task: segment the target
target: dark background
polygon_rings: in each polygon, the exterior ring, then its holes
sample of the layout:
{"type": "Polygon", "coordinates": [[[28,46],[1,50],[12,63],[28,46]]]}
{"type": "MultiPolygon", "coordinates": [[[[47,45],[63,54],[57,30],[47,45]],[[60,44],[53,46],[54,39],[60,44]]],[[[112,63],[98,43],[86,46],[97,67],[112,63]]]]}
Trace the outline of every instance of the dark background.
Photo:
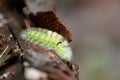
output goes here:
{"type": "Polygon", "coordinates": [[[68,27],[72,32],[73,36],[73,41],[71,42],[71,46],[73,50],[74,56],[74,62],[75,62],[79,65],[80,79],[81,80],[120,80],[120,36],[120,0],[56,0],[56,5],[57,11],[59,16],[62,20],[68,27]]]}

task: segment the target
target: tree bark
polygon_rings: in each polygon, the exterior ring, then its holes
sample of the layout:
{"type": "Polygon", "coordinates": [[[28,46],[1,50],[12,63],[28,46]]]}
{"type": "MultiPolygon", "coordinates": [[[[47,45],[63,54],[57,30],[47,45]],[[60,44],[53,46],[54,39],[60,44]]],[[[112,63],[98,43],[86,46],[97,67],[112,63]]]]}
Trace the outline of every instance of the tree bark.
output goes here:
{"type": "Polygon", "coordinates": [[[36,14],[30,13],[25,15],[22,10],[23,10],[23,7],[27,7],[23,0],[1,0],[0,3],[0,47],[0,80],[4,79],[5,80],[78,80],[78,66],[71,62],[64,61],[59,57],[54,53],[56,52],[46,50],[46,49],[31,43],[23,40],[20,38],[20,34],[22,30],[26,28],[24,22],[25,19],[29,20],[31,23],[31,25],[38,26],[52,30],[57,32],[67,38],[68,41],[71,41],[71,33],[66,27],[59,19],[56,15],[55,11],[51,10],[52,11],[38,12],[36,14]],[[50,27],[54,25],[54,29],[53,27],[50,27]],[[33,74],[31,75],[30,73],[32,72],[33,74]]]}

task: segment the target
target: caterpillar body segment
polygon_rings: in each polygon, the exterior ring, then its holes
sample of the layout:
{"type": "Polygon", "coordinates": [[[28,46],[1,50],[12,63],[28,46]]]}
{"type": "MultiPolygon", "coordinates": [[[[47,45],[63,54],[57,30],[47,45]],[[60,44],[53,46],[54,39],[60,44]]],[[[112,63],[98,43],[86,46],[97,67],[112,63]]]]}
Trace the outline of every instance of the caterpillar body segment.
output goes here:
{"type": "Polygon", "coordinates": [[[32,43],[34,43],[47,48],[51,50],[54,50],[58,56],[64,60],[69,61],[71,60],[72,56],[72,52],[68,42],[64,37],[57,33],[50,30],[45,29],[41,28],[32,28],[25,30],[21,32],[21,38],[28,41],[32,43]]]}

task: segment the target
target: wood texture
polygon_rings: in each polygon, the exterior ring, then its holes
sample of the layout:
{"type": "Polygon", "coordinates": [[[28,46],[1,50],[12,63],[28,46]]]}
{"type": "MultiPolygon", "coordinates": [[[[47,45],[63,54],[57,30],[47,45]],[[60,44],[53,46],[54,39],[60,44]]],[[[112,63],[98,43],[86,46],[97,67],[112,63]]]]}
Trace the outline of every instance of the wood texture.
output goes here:
{"type": "MultiPolygon", "coordinates": [[[[78,80],[78,69],[77,65],[76,65],[71,62],[66,62],[59,58],[55,53],[51,51],[47,51],[45,48],[37,46],[37,45],[24,41],[20,38],[20,34],[23,29],[25,29],[24,20],[27,19],[25,15],[21,12],[24,3],[22,2],[18,2],[21,0],[11,0],[5,1],[7,0],[1,0],[0,4],[0,8],[1,12],[4,16],[3,20],[4,19],[8,20],[6,24],[1,26],[0,29],[0,53],[4,52],[2,51],[8,52],[6,54],[7,57],[10,53],[12,55],[6,60],[0,63],[0,80],[4,79],[5,80],[27,80],[29,79],[25,76],[26,74],[26,70],[31,68],[36,70],[40,73],[41,72],[40,76],[41,75],[48,75],[46,76],[41,76],[36,79],[39,80],[78,80]],[[11,1],[19,5],[17,5],[9,6],[11,5],[11,1]],[[21,7],[14,7],[16,6],[20,5],[19,6],[21,7]],[[9,46],[9,48],[6,47],[9,46]],[[5,50],[6,48],[6,51],[5,50]]],[[[59,24],[63,24],[60,22],[59,20],[59,24]]],[[[31,20],[29,21],[32,21],[32,17],[31,20]]],[[[38,21],[40,20],[38,19],[37,19],[38,21]]],[[[45,21],[41,22],[44,23],[44,22],[45,21]]],[[[32,79],[34,77],[33,75],[32,79]]],[[[52,14],[53,15],[56,13],[52,14]]],[[[47,26],[46,23],[45,25],[47,26]]],[[[35,25],[37,25],[36,23],[35,25]]],[[[64,32],[64,29],[63,30],[64,32]]]]}

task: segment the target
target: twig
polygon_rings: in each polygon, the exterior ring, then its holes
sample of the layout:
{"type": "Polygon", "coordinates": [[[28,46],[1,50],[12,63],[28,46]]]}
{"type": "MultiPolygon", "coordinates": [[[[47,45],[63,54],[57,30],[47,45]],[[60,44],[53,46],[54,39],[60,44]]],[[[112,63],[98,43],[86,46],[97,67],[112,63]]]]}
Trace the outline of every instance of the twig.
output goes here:
{"type": "Polygon", "coordinates": [[[0,54],[0,58],[4,55],[7,50],[8,50],[9,46],[7,46],[4,51],[0,54]]]}

